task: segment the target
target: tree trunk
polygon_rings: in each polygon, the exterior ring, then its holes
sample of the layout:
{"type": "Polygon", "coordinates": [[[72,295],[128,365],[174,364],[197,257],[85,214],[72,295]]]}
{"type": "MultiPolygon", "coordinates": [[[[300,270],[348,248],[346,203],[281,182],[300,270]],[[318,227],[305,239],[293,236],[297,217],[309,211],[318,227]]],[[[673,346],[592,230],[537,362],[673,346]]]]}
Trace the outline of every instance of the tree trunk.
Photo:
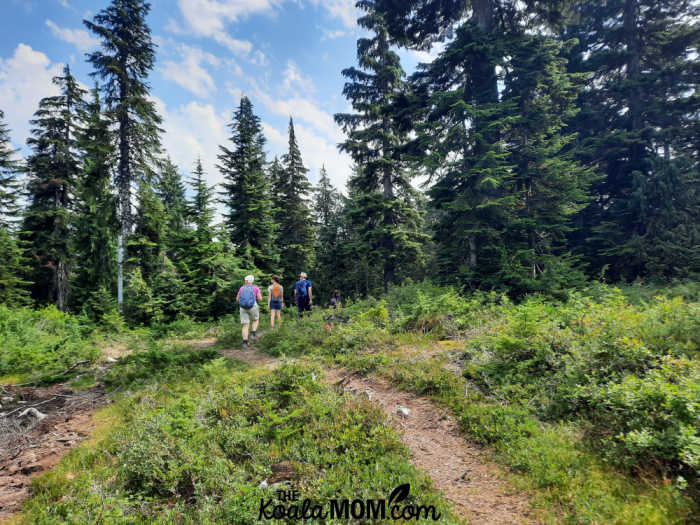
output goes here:
{"type": "MultiPolygon", "coordinates": [[[[120,93],[119,113],[118,117],[119,123],[119,150],[118,179],[117,183],[119,195],[119,206],[121,226],[121,231],[118,240],[118,310],[122,312],[124,269],[123,271],[124,255],[124,248],[127,243],[131,228],[131,201],[130,197],[131,183],[129,135],[129,118],[127,106],[127,89],[126,80],[121,80],[119,85],[120,93]]],[[[120,62],[121,71],[126,71],[126,59],[122,58],[120,62]]]]}

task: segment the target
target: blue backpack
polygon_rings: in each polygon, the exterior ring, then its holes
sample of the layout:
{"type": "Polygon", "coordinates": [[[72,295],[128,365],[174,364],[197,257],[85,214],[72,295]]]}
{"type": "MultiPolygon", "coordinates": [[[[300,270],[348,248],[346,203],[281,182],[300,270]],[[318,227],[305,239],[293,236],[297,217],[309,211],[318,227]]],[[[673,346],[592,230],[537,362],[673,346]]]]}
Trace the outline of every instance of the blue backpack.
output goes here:
{"type": "Polygon", "coordinates": [[[239,299],[239,303],[240,307],[248,309],[252,308],[255,304],[255,295],[253,285],[245,285],[241,291],[239,299]]]}
{"type": "Polygon", "coordinates": [[[297,296],[299,299],[308,297],[308,281],[306,280],[301,280],[296,283],[297,296]]]}

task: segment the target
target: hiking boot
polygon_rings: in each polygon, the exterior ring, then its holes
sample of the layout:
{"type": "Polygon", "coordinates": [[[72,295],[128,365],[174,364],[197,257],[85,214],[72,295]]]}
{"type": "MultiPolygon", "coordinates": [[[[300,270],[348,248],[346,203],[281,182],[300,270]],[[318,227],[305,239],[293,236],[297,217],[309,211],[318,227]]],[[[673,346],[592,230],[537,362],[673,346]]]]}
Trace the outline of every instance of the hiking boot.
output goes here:
{"type": "Polygon", "coordinates": [[[242,344],[242,348],[248,348],[248,342],[247,340],[243,340],[242,344]]]}

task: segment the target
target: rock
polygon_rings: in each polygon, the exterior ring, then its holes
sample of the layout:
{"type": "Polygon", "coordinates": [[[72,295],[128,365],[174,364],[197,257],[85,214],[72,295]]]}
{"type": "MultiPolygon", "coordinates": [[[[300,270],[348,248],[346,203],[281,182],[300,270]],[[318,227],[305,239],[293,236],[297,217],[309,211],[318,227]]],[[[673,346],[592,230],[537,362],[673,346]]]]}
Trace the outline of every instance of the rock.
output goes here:
{"type": "Polygon", "coordinates": [[[408,417],[410,411],[408,408],[401,406],[399,406],[396,412],[404,418],[408,417]]]}
{"type": "Polygon", "coordinates": [[[117,362],[117,359],[113,357],[107,357],[106,360],[106,362],[111,363],[113,363],[117,362]]]}
{"type": "Polygon", "coordinates": [[[21,473],[25,475],[26,475],[44,470],[44,468],[41,464],[37,463],[33,463],[22,467],[21,469],[21,473]]]}
{"type": "Polygon", "coordinates": [[[263,489],[264,490],[268,488],[268,484],[267,480],[263,480],[258,486],[259,489],[263,489]]]}
{"type": "Polygon", "coordinates": [[[31,407],[23,411],[19,414],[18,418],[24,418],[30,416],[34,418],[38,421],[44,420],[47,416],[35,408],[31,407]]]}
{"type": "Polygon", "coordinates": [[[11,396],[3,396],[0,400],[3,403],[10,403],[15,399],[11,396]]]}

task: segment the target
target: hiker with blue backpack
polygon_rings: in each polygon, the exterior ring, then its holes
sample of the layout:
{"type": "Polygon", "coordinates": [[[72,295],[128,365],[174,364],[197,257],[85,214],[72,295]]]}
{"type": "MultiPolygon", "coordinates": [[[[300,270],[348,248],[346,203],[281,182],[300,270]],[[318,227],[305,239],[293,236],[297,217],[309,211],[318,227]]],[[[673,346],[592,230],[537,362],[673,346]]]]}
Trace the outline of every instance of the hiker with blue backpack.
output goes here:
{"type": "Polygon", "coordinates": [[[263,300],[260,290],[257,286],[253,285],[254,277],[252,274],[245,277],[245,284],[238,290],[237,299],[240,309],[240,319],[242,326],[242,330],[243,348],[247,348],[250,323],[252,323],[252,329],[251,334],[253,342],[255,342],[259,319],[259,309],[258,302],[263,300]]]}
{"type": "Polygon", "coordinates": [[[297,281],[294,287],[294,300],[297,305],[300,319],[305,311],[311,312],[312,302],[312,285],[311,281],[307,280],[307,274],[303,271],[299,277],[299,281],[297,281]]]}

